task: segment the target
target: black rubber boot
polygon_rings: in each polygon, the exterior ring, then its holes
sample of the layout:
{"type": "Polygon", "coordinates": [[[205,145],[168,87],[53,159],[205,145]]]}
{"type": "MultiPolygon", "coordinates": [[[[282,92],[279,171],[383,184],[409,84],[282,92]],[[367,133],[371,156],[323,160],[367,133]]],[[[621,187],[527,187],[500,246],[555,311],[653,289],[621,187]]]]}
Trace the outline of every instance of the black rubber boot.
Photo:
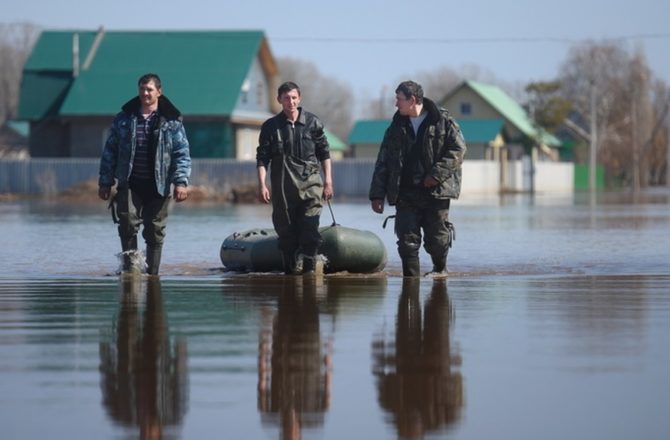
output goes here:
{"type": "Polygon", "coordinates": [[[407,257],[402,259],[403,276],[408,277],[416,277],[420,276],[420,265],[418,257],[407,257]]]}
{"type": "Polygon", "coordinates": [[[131,270],[132,266],[131,254],[133,251],[137,251],[137,236],[135,235],[129,237],[121,235],[120,237],[122,250],[122,271],[126,272],[131,270]]]}
{"type": "Polygon", "coordinates": [[[155,244],[153,245],[147,245],[146,254],[147,274],[152,275],[158,275],[161,261],[162,251],[162,244],[155,244]]]}
{"type": "Polygon", "coordinates": [[[302,273],[305,274],[314,273],[316,269],[316,257],[312,256],[304,256],[303,260],[302,273]]]}
{"type": "Polygon", "coordinates": [[[431,273],[438,274],[443,274],[447,272],[447,254],[439,256],[432,256],[433,266],[431,273]]]}
{"type": "Polygon", "coordinates": [[[294,252],[282,252],[282,256],[283,272],[287,275],[291,275],[296,273],[296,258],[294,252]]]}

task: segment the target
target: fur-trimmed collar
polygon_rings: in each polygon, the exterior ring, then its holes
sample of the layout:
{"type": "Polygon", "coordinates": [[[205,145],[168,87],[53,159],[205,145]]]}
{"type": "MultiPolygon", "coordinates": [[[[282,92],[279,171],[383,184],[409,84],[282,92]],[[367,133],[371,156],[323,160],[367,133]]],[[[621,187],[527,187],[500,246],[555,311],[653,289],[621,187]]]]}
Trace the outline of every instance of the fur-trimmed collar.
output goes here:
{"type": "MultiPolygon", "coordinates": [[[[182,116],[180,112],[171,102],[166,96],[162,95],[158,97],[158,114],[168,120],[181,120],[182,116]]],[[[133,114],[137,114],[141,106],[140,98],[137,96],[125,103],[122,107],[122,111],[131,115],[133,114]]]]}
{"type": "MultiPolygon", "coordinates": [[[[437,123],[440,119],[441,115],[440,108],[431,100],[424,97],[423,101],[423,105],[424,109],[428,112],[427,118],[430,123],[433,124],[437,123]]],[[[396,122],[400,121],[403,118],[410,118],[407,116],[402,116],[397,110],[393,117],[393,121],[396,122]]]]}

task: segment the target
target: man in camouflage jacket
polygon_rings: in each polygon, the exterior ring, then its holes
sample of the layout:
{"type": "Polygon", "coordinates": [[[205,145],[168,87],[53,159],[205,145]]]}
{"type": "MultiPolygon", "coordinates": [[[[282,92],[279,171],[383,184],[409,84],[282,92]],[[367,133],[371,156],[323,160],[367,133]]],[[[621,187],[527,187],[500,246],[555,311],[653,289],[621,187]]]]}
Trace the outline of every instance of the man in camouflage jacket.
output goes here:
{"type": "Polygon", "coordinates": [[[398,110],[386,131],[378,155],[369,192],[372,210],[377,213],[383,213],[385,199],[396,208],[395,228],[399,253],[402,263],[404,276],[420,276],[419,251],[423,234],[424,248],[431,257],[433,264],[432,272],[436,274],[446,274],[446,263],[448,251],[454,236],[454,227],[448,220],[450,200],[459,198],[462,174],[461,168],[466,150],[466,144],[458,125],[445,109],[439,107],[432,101],[423,97],[423,87],[412,81],[404,81],[396,88],[396,106],[398,110]]]}
{"type": "Polygon", "coordinates": [[[173,195],[176,202],[183,202],[188,196],[187,188],[191,170],[190,151],[180,112],[162,93],[161,81],[158,75],[149,72],[138,79],[138,95],[127,102],[116,116],[113,122],[101,156],[99,176],[99,197],[104,200],[110,199],[112,186],[116,183],[117,191],[113,201],[119,224],[118,228],[123,254],[123,271],[129,271],[137,254],[137,234],[141,224],[146,245],[147,274],[158,275],[167,220],[170,189],[174,186],[173,195]]]}

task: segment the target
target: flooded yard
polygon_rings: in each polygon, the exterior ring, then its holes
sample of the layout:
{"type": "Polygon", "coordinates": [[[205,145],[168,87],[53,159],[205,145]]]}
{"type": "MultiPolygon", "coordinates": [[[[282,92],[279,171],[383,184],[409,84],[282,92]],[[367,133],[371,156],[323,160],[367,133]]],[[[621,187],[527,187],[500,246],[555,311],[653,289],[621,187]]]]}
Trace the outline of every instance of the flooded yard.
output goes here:
{"type": "MultiPolygon", "coordinates": [[[[670,192],[663,190],[636,196],[625,194],[580,195],[561,198],[519,196],[454,202],[451,217],[458,234],[449,258],[449,279],[403,279],[391,225],[382,230],[383,217],[372,213],[367,203],[333,203],[333,216],[341,225],[373,231],[386,243],[389,261],[383,274],[287,277],[276,274],[237,274],[224,271],[218,254],[222,241],[232,232],[271,225],[269,207],[182,204],[171,210],[160,278],[115,275],[119,242],[108,211],[102,205],[74,205],[40,200],[0,203],[0,391],[0,423],[4,439],[68,438],[73,439],[159,438],[170,439],[236,438],[270,439],[315,438],[325,439],[366,438],[665,439],[670,431],[670,344],[666,343],[670,330],[670,192]]],[[[326,208],[321,224],[334,221],[326,208]]],[[[422,265],[429,270],[429,257],[422,253],[422,265]]]]}

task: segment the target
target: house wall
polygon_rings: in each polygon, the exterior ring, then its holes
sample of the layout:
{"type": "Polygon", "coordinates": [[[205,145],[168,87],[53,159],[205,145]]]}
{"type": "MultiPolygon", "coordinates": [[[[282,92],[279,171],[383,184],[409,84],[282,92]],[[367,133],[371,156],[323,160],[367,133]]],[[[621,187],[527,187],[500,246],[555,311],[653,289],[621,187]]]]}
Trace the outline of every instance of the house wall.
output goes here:
{"type": "Polygon", "coordinates": [[[378,144],[355,144],[351,146],[353,155],[353,157],[359,159],[372,158],[376,159],[378,154],[380,145],[378,144]]]}
{"type": "Polygon", "coordinates": [[[52,119],[45,119],[37,122],[30,122],[30,128],[29,149],[31,157],[66,157],[70,155],[69,142],[69,124],[60,120],[52,119]]]}
{"type": "Polygon", "coordinates": [[[260,128],[248,126],[237,127],[235,139],[236,141],[236,158],[240,160],[255,160],[256,154],[256,149],[258,146],[260,132],[260,128]]]}
{"type": "Polygon", "coordinates": [[[184,122],[185,129],[190,146],[191,158],[235,158],[235,134],[228,120],[209,118],[202,118],[198,119],[186,118],[184,122]]]}
{"type": "Polygon", "coordinates": [[[486,155],[487,149],[487,145],[479,143],[468,143],[466,138],[467,151],[466,152],[466,160],[483,160],[487,159],[486,155]]]}
{"type": "Polygon", "coordinates": [[[269,85],[258,56],[253,61],[251,65],[245,81],[242,86],[235,108],[236,111],[265,112],[270,112],[272,108],[269,97],[274,96],[275,92],[269,90],[269,85]]]}
{"type": "MultiPolygon", "coordinates": [[[[459,119],[505,119],[502,115],[486,101],[471,89],[467,87],[462,87],[446,100],[443,104],[449,111],[454,118],[459,119]],[[461,110],[461,104],[469,102],[471,110],[470,114],[463,114],[461,110]]],[[[509,123],[505,122],[505,130],[511,139],[515,139],[521,137],[522,133],[509,123]]]]}
{"type": "Polygon", "coordinates": [[[111,117],[92,117],[88,118],[79,118],[70,120],[70,157],[100,157],[112,121],[111,117]]]}

